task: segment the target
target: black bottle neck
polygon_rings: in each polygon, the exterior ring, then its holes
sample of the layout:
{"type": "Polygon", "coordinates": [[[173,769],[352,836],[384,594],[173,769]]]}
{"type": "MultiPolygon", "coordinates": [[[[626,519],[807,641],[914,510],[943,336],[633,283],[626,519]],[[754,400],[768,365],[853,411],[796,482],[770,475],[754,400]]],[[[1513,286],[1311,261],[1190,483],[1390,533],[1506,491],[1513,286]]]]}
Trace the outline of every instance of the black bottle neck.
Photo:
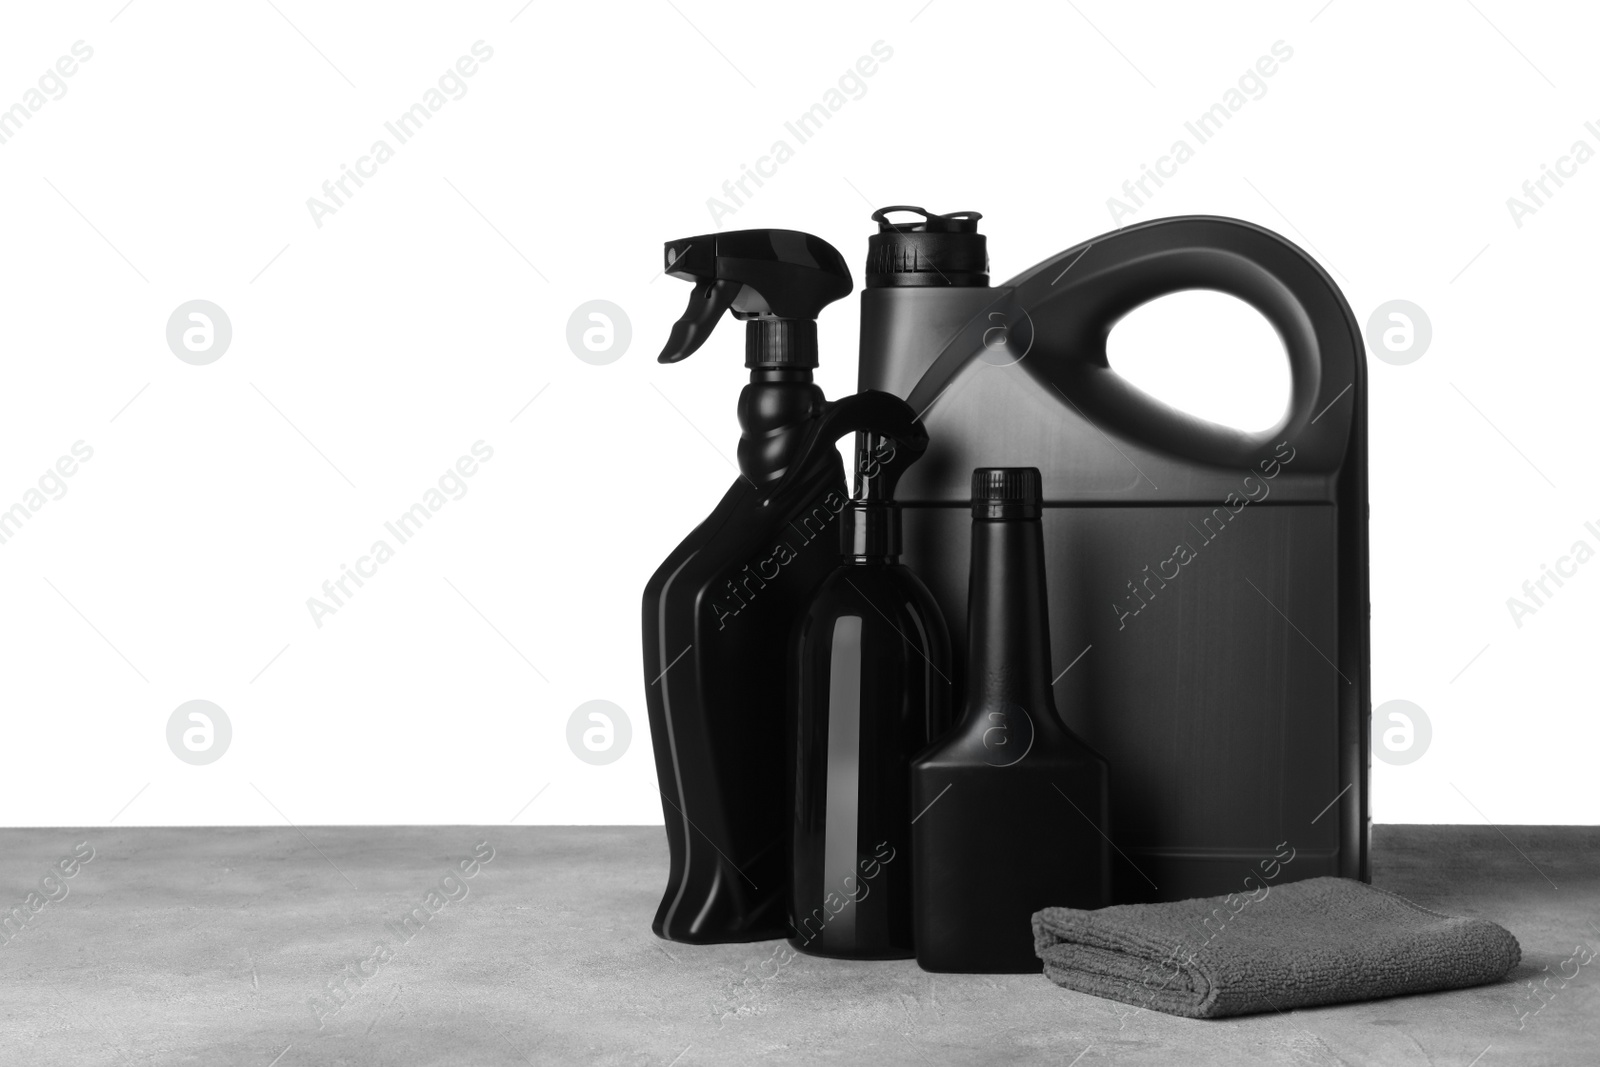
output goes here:
{"type": "Polygon", "coordinates": [[[854,565],[898,563],[901,550],[901,531],[900,508],[892,503],[852,500],[840,514],[841,551],[845,563],[854,565]]]}
{"type": "Polygon", "coordinates": [[[974,518],[972,525],[971,562],[968,608],[967,716],[1005,705],[1020,705],[1034,716],[1055,719],[1050,673],[1051,665],[1041,520],[1037,518],[974,518]]]}
{"type": "Polygon", "coordinates": [[[813,319],[754,318],[746,321],[746,351],[745,366],[750,369],[816,368],[819,354],[817,322],[813,319]]]}
{"type": "Polygon", "coordinates": [[[737,449],[740,472],[752,485],[763,486],[781,478],[798,455],[807,430],[824,409],[824,394],[814,383],[812,369],[802,366],[752,367],[749,384],[741,391],[736,414],[743,433],[737,449]]]}

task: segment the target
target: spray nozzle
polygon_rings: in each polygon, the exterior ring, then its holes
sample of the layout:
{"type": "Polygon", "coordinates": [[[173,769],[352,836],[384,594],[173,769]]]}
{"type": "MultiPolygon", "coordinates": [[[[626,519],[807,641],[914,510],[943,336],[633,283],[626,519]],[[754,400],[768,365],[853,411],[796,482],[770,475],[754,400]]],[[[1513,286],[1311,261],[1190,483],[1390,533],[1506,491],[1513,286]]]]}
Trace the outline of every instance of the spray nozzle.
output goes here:
{"type": "Polygon", "coordinates": [[[665,363],[679,362],[701,347],[726,310],[747,323],[746,367],[817,367],[816,318],[827,304],[848,295],[853,285],[848,268],[840,253],[820,237],[792,230],[755,229],[699,236],[665,243],[665,274],[696,283],[686,311],[675,324],[658,361],[665,363]]]}

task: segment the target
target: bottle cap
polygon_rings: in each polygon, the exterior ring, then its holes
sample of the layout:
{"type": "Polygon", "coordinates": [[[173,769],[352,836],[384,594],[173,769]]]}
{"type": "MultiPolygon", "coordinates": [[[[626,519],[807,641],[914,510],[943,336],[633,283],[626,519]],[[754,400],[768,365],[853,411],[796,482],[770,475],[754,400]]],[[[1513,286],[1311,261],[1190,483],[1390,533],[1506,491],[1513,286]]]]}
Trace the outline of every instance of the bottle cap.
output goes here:
{"type": "Polygon", "coordinates": [[[871,218],[879,224],[879,232],[868,238],[867,287],[985,287],[989,285],[986,237],[977,232],[978,212],[967,211],[936,215],[920,207],[897,205],[876,210],[871,218]],[[922,216],[921,221],[896,223],[886,217],[893,212],[912,212],[922,216]]]}
{"type": "Polygon", "coordinates": [[[747,369],[815,368],[818,364],[818,334],[816,320],[750,318],[746,323],[745,365],[747,369]]]}
{"type": "Polygon", "coordinates": [[[1032,467],[1013,467],[1009,468],[979,468],[974,470],[972,478],[972,515],[978,519],[1030,519],[1039,517],[1042,500],[1042,479],[1039,469],[1032,467]]]}

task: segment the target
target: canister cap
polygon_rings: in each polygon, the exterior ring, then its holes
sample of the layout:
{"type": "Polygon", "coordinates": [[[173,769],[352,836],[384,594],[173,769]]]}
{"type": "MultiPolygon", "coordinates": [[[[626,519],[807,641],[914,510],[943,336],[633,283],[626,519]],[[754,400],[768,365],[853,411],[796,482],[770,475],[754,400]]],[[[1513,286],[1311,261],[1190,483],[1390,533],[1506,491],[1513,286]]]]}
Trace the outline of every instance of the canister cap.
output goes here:
{"type": "Polygon", "coordinates": [[[876,210],[871,218],[879,224],[879,231],[868,240],[867,287],[932,287],[955,286],[986,287],[989,283],[986,237],[977,231],[979,212],[965,211],[936,215],[916,206],[896,205],[876,210]],[[886,217],[893,212],[911,212],[921,216],[920,221],[892,222],[886,217]]]}

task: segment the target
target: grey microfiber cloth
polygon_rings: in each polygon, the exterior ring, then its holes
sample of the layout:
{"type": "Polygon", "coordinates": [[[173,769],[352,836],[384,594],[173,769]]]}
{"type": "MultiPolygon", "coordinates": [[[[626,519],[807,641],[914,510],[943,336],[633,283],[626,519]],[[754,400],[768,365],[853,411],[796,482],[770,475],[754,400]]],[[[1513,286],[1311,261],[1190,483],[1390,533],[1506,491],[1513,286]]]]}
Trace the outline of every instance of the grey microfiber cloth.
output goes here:
{"type": "Polygon", "coordinates": [[[1346,878],[1320,877],[1268,887],[1257,893],[1167,903],[1113,906],[1095,911],[1048,907],[1032,916],[1036,950],[1048,979],[1066,988],[1190,1018],[1214,1018],[1472,986],[1502,979],[1520,960],[1520,944],[1507,930],[1490,921],[1437,914],[1389,892],[1346,878]]]}

